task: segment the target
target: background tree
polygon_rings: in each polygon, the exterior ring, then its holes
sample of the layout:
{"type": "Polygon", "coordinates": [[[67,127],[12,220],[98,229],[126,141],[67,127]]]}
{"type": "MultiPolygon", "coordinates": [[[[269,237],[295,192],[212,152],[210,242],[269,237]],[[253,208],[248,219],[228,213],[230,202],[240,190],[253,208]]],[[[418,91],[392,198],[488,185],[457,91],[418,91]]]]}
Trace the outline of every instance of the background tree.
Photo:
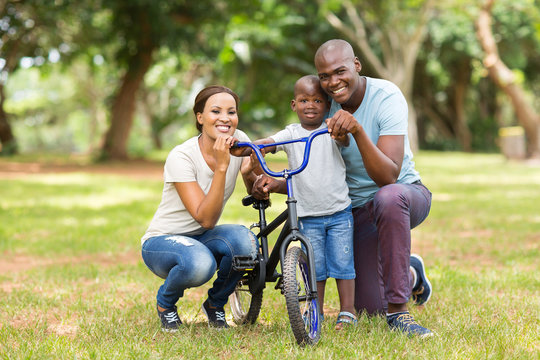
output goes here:
{"type": "Polygon", "coordinates": [[[297,120],[291,111],[290,102],[293,96],[293,86],[297,79],[303,75],[316,73],[313,61],[315,52],[324,39],[335,37],[339,34],[318,14],[318,4],[308,1],[273,1],[268,0],[260,2],[261,6],[243,10],[232,17],[228,25],[223,48],[220,54],[217,66],[217,75],[240,93],[241,101],[242,128],[257,136],[266,136],[273,131],[297,120]]]}
{"type": "Polygon", "coordinates": [[[474,107],[468,107],[470,96],[470,88],[473,81],[473,73],[475,66],[475,60],[479,55],[479,47],[474,32],[473,16],[470,12],[470,8],[456,2],[455,6],[449,6],[443,11],[438,12],[436,17],[428,23],[428,34],[417,59],[413,91],[413,103],[417,112],[417,117],[420,145],[425,148],[454,149],[469,151],[473,150],[473,137],[469,125],[470,115],[475,113],[474,107]]]}
{"type": "MultiPolygon", "coordinates": [[[[156,149],[162,149],[164,138],[167,128],[179,128],[188,123],[193,125],[193,119],[191,111],[195,96],[206,84],[215,79],[215,70],[213,64],[205,57],[196,57],[187,52],[176,54],[171,53],[168,48],[162,48],[159,53],[155,62],[145,79],[145,83],[139,97],[140,109],[149,127],[153,144],[156,149]]],[[[186,130],[186,138],[195,135],[196,131],[194,125],[189,132],[189,126],[184,126],[186,130]]]]}
{"type": "Polygon", "coordinates": [[[406,0],[362,1],[344,0],[323,2],[319,0],[323,12],[329,23],[337,29],[355,46],[359,49],[362,55],[361,62],[367,62],[376,76],[393,81],[402,91],[409,104],[409,139],[411,146],[414,150],[418,150],[418,139],[416,119],[416,112],[414,108],[412,98],[414,73],[417,58],[425,37],[428,23],[434,15],[435,1],[431,0],[406,0]]]}
{"type": "Polygon", "coordinates": [[[0,2],[0,140],[2,145],[1,154],[12,154],[17,152],[17,142],[10,124],[9,115],[5,110],[6,94],[5,88],[9,78],[13,73],[21,69],[22,63],[26,67],[43,67],[45,73],[48,64],[54,64],[61,61],[67,66],[69,62],[79,50],[85,46],[84,40],[92,34],[94,29],[86,28],[81,38],[81,34],[85,21],[97,10],[93,1],[76,1],[68,0],[51,2],[46,0],[8,0],[0,2]]]}
{"type": "Polygon", "coordinates": [[[510,99],[518,119],[525,131],[528,142],[527,145],[528,155],[534,157],[540,157],[540,117],[534,108],[530,103],[526,93],[518,81],[514,72],[510,70],[502,60],[500,56],[495,38],[492,32],[492,10],[495,0],[488,0],[483,2],[479,15],[476,22],[477,34],[480,43],[485,53],[483,61],[484,66],[488,69],[489,75],[496,85],[504,91],[510,99]]]}
{"type": "MultiPolygon", "coordinates": [[[[498,127],[516,124],[503,92],[491,85],[474,29],[479,7],[463,0],[432,4],[426,0],[365,2],[336,0],[320,3],[303,0],[252,0],[205,2],[136,0],[131,2],[90,0],[24,1],[12,0],[1,4],[16,6],[18,12],[40,16],[39,20],[30,21],[32,36],[23,41],[28,41],[43,33],[36,41],[41,49],[17,52],[14,71],[7,65],[15,40],[23,31],[8,28],[25,17],[14,14],[0,18],[0,62],[4,91],[3,110],[11,115],[9,124],[23,151],[47,150],[87,152],[97,148],[103,158],[126,158],[130,155],[142,155],[161,146],[168,147],[193,135],[193,117],[190,110],[194,95],[203,87],[212,83],[220,83],[235,89],[241,98],[241,127],[253,137],[264,136],[296,120],[289,107],[293,84],[299,76],[315,72],[313,56],[320,43],[332,38],[343,37],[351,41],[362,60],[364,75],[390,78],[415,75],[408,102],[418,115],[419,144],[424,148],[493,151],[498,127]],[[427,8],[427,26],[417,14],[427,8]],[[425,41],[408,45],[418,33],[425,41]],[[415,64],[411,72],[404,67],[411,62],[415,64]]],[[[538,21],[538,9],[531,0],[500,0],[499,6],[493,8],[493,31],[500,56],[528,97],[540,93],[540,56],[540,33],[534,26],[538,21]]],[[[410,87],[397,84],[404,90],[410,87]]]]}
{"type": "Polygon", "coordinates": [[[111,110],[111,124],[106,134],[101,157],[105,159],[124,159],[128,158],[127,145],[136,107],[137,93],[143,82],[145,75],[154,62],[154,53],[162,47],[167,47],[172,54],[186,52],[195,56],[202,53],[204,57],[215,57],[222,45],[222,38],[229,15],[230,7],[250,6],[253,2],[249,1],[234,2],[233,6],[224,1],[204,2],[194,2],[186,0],[137,0],[128,2],[122,1],[106,1],[102,4],[112,11],[112,25],[108,36],[109,40],[119,39],[121,47],[115,57],[114,62],[125,71],[113,99],[111,110]]]}

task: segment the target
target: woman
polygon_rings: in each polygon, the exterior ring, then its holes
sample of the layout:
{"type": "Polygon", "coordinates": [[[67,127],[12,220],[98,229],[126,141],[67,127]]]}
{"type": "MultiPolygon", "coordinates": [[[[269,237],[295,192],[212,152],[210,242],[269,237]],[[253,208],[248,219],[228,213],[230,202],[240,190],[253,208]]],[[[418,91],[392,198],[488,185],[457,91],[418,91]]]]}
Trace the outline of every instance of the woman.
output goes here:
{"type": "Polygon", "coordinates": [[[161,202],[142,240],[142,256],[145,263],[152,272],[165,280],[157,292],[157,311],[164,331],[176,331],[182,323],[177,314],[176,302],[183,296],[185,289],[199,286],[210,280],[217,269],[217,277],[202,307],[210,326],[222,328],[228,327],[225,317],[224,306],[242,274],[231,269],[233,256],[256,256],[256,238],[246,227],[239,225],[216,225],[226,202],[233,192],[239,170],[249,191],[255,178],[249,157],[231,157],[230,148],[235,140],[249,141],[248,137],[238,129],[238,96],[231,90],[222,86],[211,86],[204,89],[197,95],[193,109],[200,134],[175,147],[168,155],[164,168],[164,188],[161,202]]]}

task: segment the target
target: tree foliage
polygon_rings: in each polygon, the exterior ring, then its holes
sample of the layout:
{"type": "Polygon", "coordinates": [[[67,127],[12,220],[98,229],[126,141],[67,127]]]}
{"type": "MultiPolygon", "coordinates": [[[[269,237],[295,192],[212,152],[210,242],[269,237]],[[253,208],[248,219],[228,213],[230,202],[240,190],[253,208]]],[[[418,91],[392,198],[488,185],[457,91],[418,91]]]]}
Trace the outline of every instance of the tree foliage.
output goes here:
{"type": "MultiPolygon", "coordinates": [[[[462,0],[436,2],[431,0],[383,1],[336,0],[315,2],[304,0],[252,0],[203,2],[152,0],[55,0],[3,0],[0,19],[0,136],[4,152],[16,149],[2,136],[16,124],[12,138],[30,136],[22,129],[34,119],[32,127],[55,126],[85,132],[83,144],[71,148],[90,151],[100,147],[103,158],[127,158],[134,149],[130,144],[143,141],[145,151],[194,134],[191,107],[194,95],[204,86],[219,83],[233,88],[241,98],[240,126],[254,137],[266,136],[296,119],[290,108],[293,84],[300,76],[315,72],[313,56],[319,45],[329,39],[342,37],[351,42],[362,59],[364,75],[387,78],[397,83],[407,96],[411,110],[411,130],[417,125],[420,147],[473,151],[494,149],[498,126],[517,124],[502,93],[492,86],[483,62],[483,53],[475,36],[474,22],[479,10],[478,5],[462,0]],[[20,82],[26,77],[12,75],[38,69],[38,82],[50,73],[58,83],[61,76],[74,79],[71,98],[63,100],[63,108],[52,102],[34,102],[40,106],[25,108],[12,91],[25,87],[22,83],[10,84],[11,79],[20,82]]],[[[537,98],[539,93],[540,12],[537,0],[499,0],[493,10],[493,31],[501,58],[510,69],[528,97],[537,98]]],[[[538,109],[538,101],[529,101],[538,109]]]]}

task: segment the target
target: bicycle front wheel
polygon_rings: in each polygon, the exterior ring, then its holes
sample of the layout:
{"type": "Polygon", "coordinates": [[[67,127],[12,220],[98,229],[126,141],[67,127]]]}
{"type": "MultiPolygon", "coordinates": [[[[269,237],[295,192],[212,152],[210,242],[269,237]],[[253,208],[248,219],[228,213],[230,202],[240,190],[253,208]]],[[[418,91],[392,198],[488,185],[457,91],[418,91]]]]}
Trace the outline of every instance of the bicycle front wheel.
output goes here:
{"type": "Polygon", "coordinates": [[[291,247],[286,254],[283,269],[283,286],[287,309],[292,330],[297,343],[302,346],[316,344],[320,338],[320,330],[319,307],[317,298],[311,299],[310,274],[306,254],[300,247],[291,247]]]}
{"type": "Polygon", "coordinates": [[[251,324],[255,323],[259,315],[262,303],[263,291],[259,291],[253,294],[250,292],[248,283],[249,279],[245,275],[237,284],[234,292],[229,297],[229,302],[234,323],[238,325],[251,324]]]}

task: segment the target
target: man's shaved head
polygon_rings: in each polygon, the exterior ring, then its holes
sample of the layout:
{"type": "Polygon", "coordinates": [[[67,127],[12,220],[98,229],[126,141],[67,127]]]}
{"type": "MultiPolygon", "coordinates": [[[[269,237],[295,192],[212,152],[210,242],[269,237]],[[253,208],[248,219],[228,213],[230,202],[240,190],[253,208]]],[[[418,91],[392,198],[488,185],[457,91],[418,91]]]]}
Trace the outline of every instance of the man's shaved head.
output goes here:
{"type": "Polygon", "coordinates": [[[332,39],[322,44],[316,52],[314,60],[321,86],[326,93],[345,110],[353,112],[357,109],[362,100],[364,92],[366,80],[359,75],[362,68],[361,63],[355,55],[352,46],[347,41],[340,39],[332,39]]]}
{"type": "Polygon", "coordinates": [[[318,49],[315,54],[314,61],[316,65],[319,58],[323,58],[327,53],[339,53],[345,58],[350,58],[354,59],[355,55],[354,56],[354,51],[351,45],[347,41],[340,39],[333,39],[327,41],[321,45],[318,49]]]}

